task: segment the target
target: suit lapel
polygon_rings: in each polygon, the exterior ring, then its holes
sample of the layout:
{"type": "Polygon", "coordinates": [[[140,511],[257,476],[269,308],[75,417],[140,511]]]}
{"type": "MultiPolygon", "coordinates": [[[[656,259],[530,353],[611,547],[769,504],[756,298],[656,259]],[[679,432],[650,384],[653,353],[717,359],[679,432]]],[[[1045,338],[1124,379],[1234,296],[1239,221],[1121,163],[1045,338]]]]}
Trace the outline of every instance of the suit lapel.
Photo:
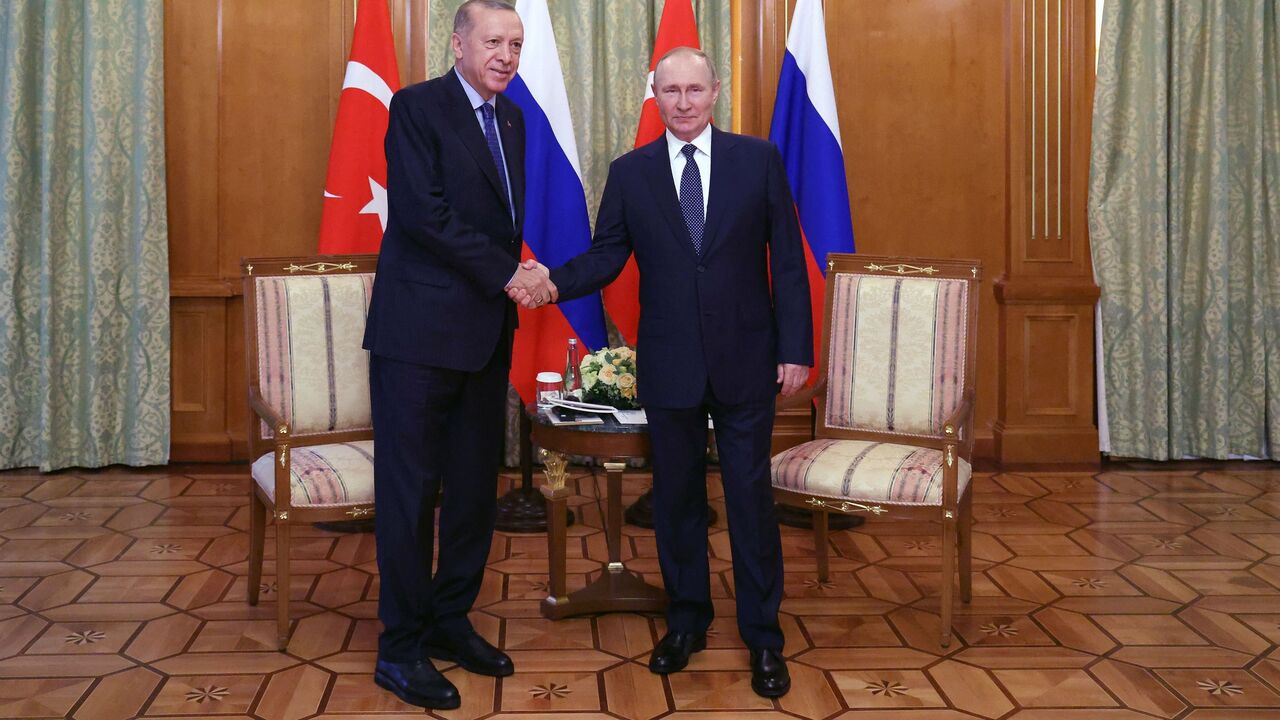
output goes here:
{"type": "Polygon", "coordinates": [[[736,158],[733,151],[737,139],[712,126],[712,165],[706,221],[704,225],[704,232],[702,249],[704,258],[712,251],[718,239],[718,230],[730,201],[729,195],[732,184],[731,179],[737,171],[735,163],[736,158]]]}
{"type": "Polygon", "coordinates": [[[450,70],[448,85],[450,89],[448,96],[451,106],[448,112],[449,124],[470,153],[500,200],[503,196],[495,164],[475,114],[476,110],[472,108],[455,70],[450,70]]]}
{"type": "Polygon", "coordinates": [[[654,197],[660,213],[666,220],[671,230],[673,239],[685,248],[691,257],[697,259],[688,229],[679,206],[678,196],[675,189],[665,133],[655,141],[644,147],[644,152],[647,156],[646,163],[647,184],[654,197]]]}
{"type": "Polygon", "coordinates": [[[525,192],[524,161],[524,149],[525,139],[522,125],[511,120],[515,114],[515,104],[503,95],[497,95],[495,103],[497,110],[495,119],[498,125],[504,151],[512,195],[512,205],[514,209],[517,226],[522,218],[525,192]]]}

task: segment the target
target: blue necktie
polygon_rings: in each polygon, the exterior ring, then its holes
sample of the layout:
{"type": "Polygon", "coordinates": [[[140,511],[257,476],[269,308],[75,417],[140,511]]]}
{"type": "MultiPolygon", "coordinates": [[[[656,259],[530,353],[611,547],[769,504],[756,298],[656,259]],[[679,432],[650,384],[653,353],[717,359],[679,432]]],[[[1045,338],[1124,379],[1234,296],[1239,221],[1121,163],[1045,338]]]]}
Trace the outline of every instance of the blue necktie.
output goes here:
{"type": "Polygon", "coordinates": [[[496,166],[503,199],[513,217],[514,213],[508,193],[507,176],[494,120],[494,109],[489,103],[483,103],[480,108],[483,116],[485,137],[488,147],[496,166]]]}
{"type": "Polygon", "coordinates": [[[702,186],[699,169],[693,158],[697,148],[692,144],[686,144],[681,151],[686,160],[680,183],[680,202],[683,214],[696,254],[701,255],[701,247],[703,238],[704,216],[702,186]]]}

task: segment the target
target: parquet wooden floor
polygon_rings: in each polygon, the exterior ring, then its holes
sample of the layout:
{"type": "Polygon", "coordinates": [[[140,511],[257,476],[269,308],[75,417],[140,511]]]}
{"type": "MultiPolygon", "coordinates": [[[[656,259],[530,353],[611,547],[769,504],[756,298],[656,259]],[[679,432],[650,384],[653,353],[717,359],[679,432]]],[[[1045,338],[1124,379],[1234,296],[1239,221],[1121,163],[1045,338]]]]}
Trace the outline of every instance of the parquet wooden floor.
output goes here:
{"type": "MultiPolygon", "coordinates": [[[[643,665],[664,624],[660,618],[623,614],[551,622],[540,617],[537,603],[546,591],[546,537],[498,534],[474,618],[478,630],[512,654],[519,672],[503,681],[447,670],[464,695],[463,708],[438,715],[447,718],[787,718],[1095,720],[1158,718],[1277,720],[1280,709],[1280,469],[1264,464],[1191,471],[977,475],[974,603],[957,607],[953,647],[938,647],[938,542],[933,528],[881,522],[833,535],[832,580],[816,582],[810,533],[784,527],[787,576],[783,620],[794,683],[791,693],[776,703],[754,696],[733,616],[733,587],[723,507],[710,539],[718,617],[705,652],[696,655],[687,671],[663,679],[643,665]]],[[[0,718],[150,718],[403,718],[424,716],[372,685],[378,587],[373,536],[297,529],[291,588],[276,587],[269,540],[262,605],[245,604],[247,521],[245,472],[226,467],[50,475],[0,472],[0,718]],[[273,651],[274,597],[289,591],[297,627],[287,654],[273,651]]],[[[570,529],[570,583],[580,587],[607,553],[601,530],[601,479],[581,470],[573,504],[582,521],[570,529]]],[[[652,532],[627,527],[625,550],[630,567],[659,578],[652,532]]],[[[642,474],[627,479],[628,502],[648,485],[642,474]]]]}

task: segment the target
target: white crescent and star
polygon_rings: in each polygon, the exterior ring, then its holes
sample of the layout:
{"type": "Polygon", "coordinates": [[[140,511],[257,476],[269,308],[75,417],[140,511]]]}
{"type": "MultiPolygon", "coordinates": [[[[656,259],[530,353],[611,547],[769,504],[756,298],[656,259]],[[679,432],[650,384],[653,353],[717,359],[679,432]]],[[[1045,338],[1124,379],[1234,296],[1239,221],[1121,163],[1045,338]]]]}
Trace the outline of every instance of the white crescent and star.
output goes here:
{"type": "MultiPolygon", "coordinates": [[[[393,92],[387,83],[375,72],[364,64],[354,61],[349,61],[343,83],[343,90],[350,88],[365,92],[378,100],[388,109],[393,92]]],[[[359,214],[377,214],[384,232],[387,224],[387,200],[386,189],[373,178],[368,177],[371,199],[359,212],[359,214]]],[[[325,198],[341,199],[341,196],[333,194],[326,189],[323,194],[325,198]]]]}
{"type": "Polygon", "coordinates": [[[377,214],[382,228],[385,233],[387,224],[388,206],[386,189],[371,177],[368,177],[372,198],[359,212],[359,214],[377,214]]]}

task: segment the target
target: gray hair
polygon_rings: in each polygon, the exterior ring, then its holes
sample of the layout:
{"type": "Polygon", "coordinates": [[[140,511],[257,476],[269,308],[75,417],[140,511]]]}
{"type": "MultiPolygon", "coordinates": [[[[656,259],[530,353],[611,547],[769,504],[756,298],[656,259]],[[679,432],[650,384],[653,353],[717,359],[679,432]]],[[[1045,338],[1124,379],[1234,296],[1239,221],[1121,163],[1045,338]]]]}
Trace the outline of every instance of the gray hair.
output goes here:
{"type": "Polygon", "coordinates": [[[657,70],[667,59],[677,55],[690,55],[702,59],[710,73],[712,86],[718,81],[718,75],[715,65],[706,53],[699,49],[688,46],[679,46],[670,50],[663,55],[655,67],[655,83],[657,76],[657,70]]]}
{"type": "Polygon", "coordinates": [[[510,4],[501,0],[467,0],[456,11],[453,24],[453,33],[464,34],[474,24],[471,12],[473,7],[479,7],[490,10],[502,10],[515,12],[515,8],[510,4]]]}

